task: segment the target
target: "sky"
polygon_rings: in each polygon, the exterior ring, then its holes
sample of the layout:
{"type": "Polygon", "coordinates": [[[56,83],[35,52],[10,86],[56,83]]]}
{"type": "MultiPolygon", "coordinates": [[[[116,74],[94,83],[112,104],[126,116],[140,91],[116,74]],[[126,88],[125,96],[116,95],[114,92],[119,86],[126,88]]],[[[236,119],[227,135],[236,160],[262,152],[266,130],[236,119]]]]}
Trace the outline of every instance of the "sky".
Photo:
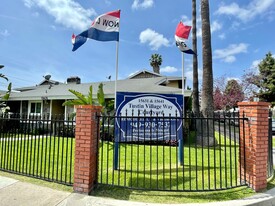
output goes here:
{"type": "MultiPolygon", "coordinates": [[[[152,71],[149,61],[152,54],[156,53],[162,55],[163,60],[160,71],[165,76],[182,76],[182,54],[175,45],[174,37],[177,24],[181,21],[186,25],[192,25],[192,1],[172,0],[126,0],[122,1],[106,0],[1,0],[0,15],[0,64],[5,66],[0,72],[6,75],[12,83],[14,88],[36,85],[43,81],[43,76],[50,74],[52,80],[63,82],[70,76],[79,76],[82,83],[108,81],[109,75],[115,81],[116,59],[116,42],[101,42],[93,40],[88,41],[76,51],[72,53],[72,46],[71,37],[73,33],[76,35],[89,28],[93,20],[99,15],[119,9],[121,10],[120,25],[120,39],[118,45],[118,79],[124,79],[136,72],[142,70],[152,71]]],[[[257,70],[257,65],[269,51],[275,55],[275,0],[251,0],[247,1],[219,0],[210,0],[211,39],[212,43],[213,67],[214,79],[223,76],[227,78],[240,79],[246,69],[257,70]]],[[[200,84],[202,84],[202,49],[200,10],[200,1],[197,1],[197,24],[199,75],[200,84]]],[[[192,55],[184,54],[184,75],[187,79],[187,85],[192,88],[192,55]]],[[[6,88],[7,83],[3,78],[0,82],[0,89],[6,88]]],[[[192,49],[192,31],[186,44],[192,49]]]]}

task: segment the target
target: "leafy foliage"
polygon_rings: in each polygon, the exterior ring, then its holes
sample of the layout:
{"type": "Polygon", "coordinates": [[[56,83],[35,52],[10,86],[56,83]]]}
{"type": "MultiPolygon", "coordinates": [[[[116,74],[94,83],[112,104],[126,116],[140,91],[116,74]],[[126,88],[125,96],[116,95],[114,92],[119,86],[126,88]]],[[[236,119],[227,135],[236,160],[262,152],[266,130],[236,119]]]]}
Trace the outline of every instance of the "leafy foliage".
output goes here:
{"type": "Polygon", "coordinates": [[[258,66],[259,70],[259,75],[254,75],[253,83],[259,88],[259,90],[258,94],[257,94],[261,101],[264,101],[271,102],[274,106],[275,102],[275,58],[270,51],[269,53],[268,51],[265,58],[260,62],[258,66]]]}
{"type": "Polygon", "coordinates": [[[88,96],[86,96],[83,94],[75,90],[69,89],[69,91],[77,97],[77,99],[69,100],[66,101],[61,105],[66,106],[83,105],[94,105],[97,103],[93,100],[92,91],[93,89],[92,84],[89,89],[89,93],[88,96]]]}
{"type": "MultiPolygon", "coordinates": [[[[2,112],[4,112],[8,109],[10,108],[8,107],[7,107],[5,102],[2,101],[7,101],[9,98],[11,93],[12,83],[9,83],[7,89],[7,90],[3,96],[2,95],[1,93],[0,96],[0,107],[2,112]]],[[[0,78],[5,79],[7,82],[8,80],[8,79],[4,74],[0,73],[0,78]]],[[[2,68],[5,66],[1,65],[0,64],[0,68],[2,68]]]]}
{"type": "Polygon", "coordinates": [[[159,73],[159,68],[162,63],[162,56],[159,54],[152,54],[150,60],[149,58],[150,64],[153,68],[153,70],[155,73],[159,73]]]}
{"type": "Polygon", "coordinates": [[[241,84],[239,84],[237,80],[233,79],[227,81],[226,82],[225,77],[219,77],[221,78],[215,79],[215,88],[213,93],[214,105],[214,110],[222,110],[229,109],[238,105],[236,104],[244,100],[244,95],[243,88],[241,84]]]}
{"type": "Polygon", "coordinates": [[[236,107],[238,102],[240,102],[244,100],[244,94],[241,85],[234,79],[227,81],[227,85],[224,93],[225,97],[225,103],[226,109],[229,109],[233,107],[236,107]]]}
{"type": "Polygon", "coordinates": [[[96,100],[95,98],[94,100],[93,93],[93,89],[92,85],[90,86],[88,95],[86,96],[83,94],[75,90],[69,89],[69,91],[77,97],[77,99],[69,100],[65,101],[62,105],[63,106],[85,105],[99,105],[103,107],[102,113],[103,112],[109,112],[113,110],[114,104],[113,100],[107,101],[105,99],[105,95],[103,89],[103,85],[101,82],[98,87],[97,96],[96,100]]]}
{"type": "Polygon", "coordinates": [[[243,89],[244,95],[244,99],[250,101],[252,101],[254,97],[259,89],[258,88],[254,83],[259,81],[259,75],[257,75],[255,69],[251,68],[252,69],[245,70],[244,73],[241,78],[241,85],[243,89]]]}
{"type": "Polygon", "coordinates": [[[214,98],[213,97],[214,101],[214,110],[223,110],[224,108],[225,103],[225,99],[223,94],[221,90],[219,89],[221,88],[215,87],[213,96],[214,98]]]}

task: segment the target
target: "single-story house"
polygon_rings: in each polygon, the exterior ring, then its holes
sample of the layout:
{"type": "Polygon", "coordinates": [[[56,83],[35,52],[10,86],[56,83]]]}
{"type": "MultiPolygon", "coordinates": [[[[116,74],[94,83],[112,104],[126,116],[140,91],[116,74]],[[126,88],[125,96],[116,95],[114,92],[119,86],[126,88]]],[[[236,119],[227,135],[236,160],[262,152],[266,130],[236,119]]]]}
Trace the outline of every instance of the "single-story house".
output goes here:
{"type": "MultiPolygon", "coordinates": [[[[81,83],[80,77],[72,77],[68,78],[66,83],[63,83],[56,81],[50,79],[50,75],[46,75],[44,80],[37,85],[34,86],[18,88],[11,94],[7,104],[10,108],[10,112],[24,114],[30,114],[51,115],[61,114],[65,116],[73,112],[75,108],[62,106],[62,103],[67,100],[76,98],[72,93],[67,90],[71,89],[75,90],[85,95],[87,95],[89,91],[89,87],[93,85],[93,93],[96,98],[99,83],[103,83],[103,88],[106,99],[115,99],[115,81],[108,81],[89,83],[81,83]]],[[[160,74],[145,70],[136,73],[125,79],[117,81],[117,91],[130,92],[166,93],[167,94],[182,94],[182,77],[164,76],[160,74]]],[[[185,102],[190,97],[192,91],[188,90],[185,90],[185,102]]]]}

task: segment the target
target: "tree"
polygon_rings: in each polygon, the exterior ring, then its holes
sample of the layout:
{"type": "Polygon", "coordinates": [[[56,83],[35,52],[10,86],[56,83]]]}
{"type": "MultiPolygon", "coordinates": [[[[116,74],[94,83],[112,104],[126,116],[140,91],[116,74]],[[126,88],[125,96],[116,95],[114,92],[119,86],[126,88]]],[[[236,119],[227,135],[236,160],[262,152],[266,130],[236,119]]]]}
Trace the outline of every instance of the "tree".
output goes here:
{"type": "Polygon", "coordinates": [[[205,116],[206,116],[213,113],[213,78],[212,61],[212,57],[211,36],[210,28],[209,7],[209,1],[207,0],[201,0],[201,10],[202,32],[202,44],[203,66],[203,73],[202,92],[202,96],[201,111],[204,117],[205,116]]]}
{"type": "Polygon", "coordinates": [[[152,54],[150,60],[149,58],[150,64],[153,68],[153,70],[154,72],[159,74],[160,72],[160,66],[162,63],[162,56],[159,54],[152,54]]]}
{"type": "Polygon", "coordinates": [[[254,83],[257,82],[259,82],[260,78],[258,74],[257,76],[255,69],[248,69],[244,71],[244,73],[241,78],[241,84],[240,84],[243,90],[244,96],[244,100],[251,101],[253,100],[253,98],[257,93],[259,89],[258,88],[254,83]]]}
{"type": "Polygon", "coordinates": [[[236,80],[234,79],[226,80],[226,79],[225,75],[221,77],[215,78],[214,85],[213,100],[214,98],[214,110],[227,110],[237,106],[237,102],[240,102],[244,100],[244,93],[242,85],[236,80]]]}
{"type": "MultiPolygon", "coordinates": [[[[197,56],[198,55],[193,55],[193,89],[192,106],[192,110],[195,114],[199,114],[199,97],[198,78],[198,63],[197,56]]],[[[196,19],[196,0],[192,0],[192,38],[193,50],[195,54],[197,54],[197,38],[196,19]]]]}
{"type": "Polygon", "coordinates": [[[224,110],[225,106],[225,101],[223,93],[220,89],[219,87],[215,87],[213,95],[214,101],[214,110],[224,110]]]}
{"type": "Polygon", "coordinates": [[[243,90],[241,86],[235,79],[232,79],[228,81],[224,92],[225,105],[226,109],[229,109],[233,107],[236,107],[238,102],[240,102],[244,100],[244,95],[243,90]]]}
{"type": "MultiPolygon", "coordinates": [[[[9,99],[11,92],[12,83],[9,83],[7,89],[7,90],[3,96],[2,95],[1,93],[0,96],[0,108],[2,112],[4,112],[8,109],[10,109],[5,105],[7,104],[3,101],[7,101],[9,99]]],[[[5,79],[7,82],[8,80],[8,79],[4,74],[0,73],[0,78],[5,79]]],[[[1,69],[5,66],[1,65],[0,64],[0,69],[1,69]]]]}
{"type": "MultiPolygon", "coordinates": [[[[212,117],[214,112],[213,91],[213,79],[212,62],[212,58],[211,35],[210,28],[209,5],[209,0],[201,0],[201,11],[202,33],[202,46],[203,68],[203,75],[201,103],[201,112],[204,117],[212,117]]],[[[202,123],[202,128],[206,128],[197,136],[197,143],[203,146],[212,146],[216,144],[216,141],[214,135],[214,130],[213,121],[209,121],[205,119],[202,123]]]]}
{"type": "Polygon", "coordinates": [[[259,89],[259,90],[258,94],[257,94],[261,101],[264,101],[271,102],[273,106],[275,103],[275,58],[273,57],[271,52],[268,52],[265,58],[260,62],[258,66],[259,70],[259,75],[255,75],[254,78],[254,83],[259,89]]]}

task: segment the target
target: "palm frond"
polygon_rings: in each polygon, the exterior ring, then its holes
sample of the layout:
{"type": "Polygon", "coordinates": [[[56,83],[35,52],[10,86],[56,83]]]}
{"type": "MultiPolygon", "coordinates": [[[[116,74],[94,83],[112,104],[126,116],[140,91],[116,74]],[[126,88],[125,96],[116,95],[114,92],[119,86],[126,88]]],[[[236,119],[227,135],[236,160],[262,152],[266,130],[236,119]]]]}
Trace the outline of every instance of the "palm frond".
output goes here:
{"type": "Polygon", "coordinates": [[[9,83],[8,87],[8,91],[6,93],[2,98],[4,100],[8,100],[10,96],[11,92],[12,83],[9,83]]]}
{"type": "Polygon", "coordinates": [[[99,105],[104,106],[102,107],[106,106],[105,103],[106,105],[105,101],[103,88],[103,84],[101,83],[100,83],[98,88],[97,97],[97,98],[99,105]]]}
{"type": "Polygon", "coordinates": [[[5,75],[1,74],[0,73],[0,78],[6,79],[8,82],[8,79],[5,75]]]}
{"type": "Polygon", "coordinates": [[[92,84],[89,88],[89,92],[87,97],[88,101],[89,104],[92,105],[94,104],[93,95],[93,89],[92,84]]]}
{"type": "Polygon", "coordinates": [[[75,90],[69,89],[69,91],[75,95],[78,99],[79,101],[80,99],[81,105],[87,104],[85,105],[89,104],[89,102],[87,98],[81,93],[75,90]]]}
{"type": "Polygon", "coordinates": [[[63,103],[62,106],[67,106],[82,105],[86,105],[82,103],[84,102],[78,99],[73,99],[75,100],[68,100],[63,103]]]}

